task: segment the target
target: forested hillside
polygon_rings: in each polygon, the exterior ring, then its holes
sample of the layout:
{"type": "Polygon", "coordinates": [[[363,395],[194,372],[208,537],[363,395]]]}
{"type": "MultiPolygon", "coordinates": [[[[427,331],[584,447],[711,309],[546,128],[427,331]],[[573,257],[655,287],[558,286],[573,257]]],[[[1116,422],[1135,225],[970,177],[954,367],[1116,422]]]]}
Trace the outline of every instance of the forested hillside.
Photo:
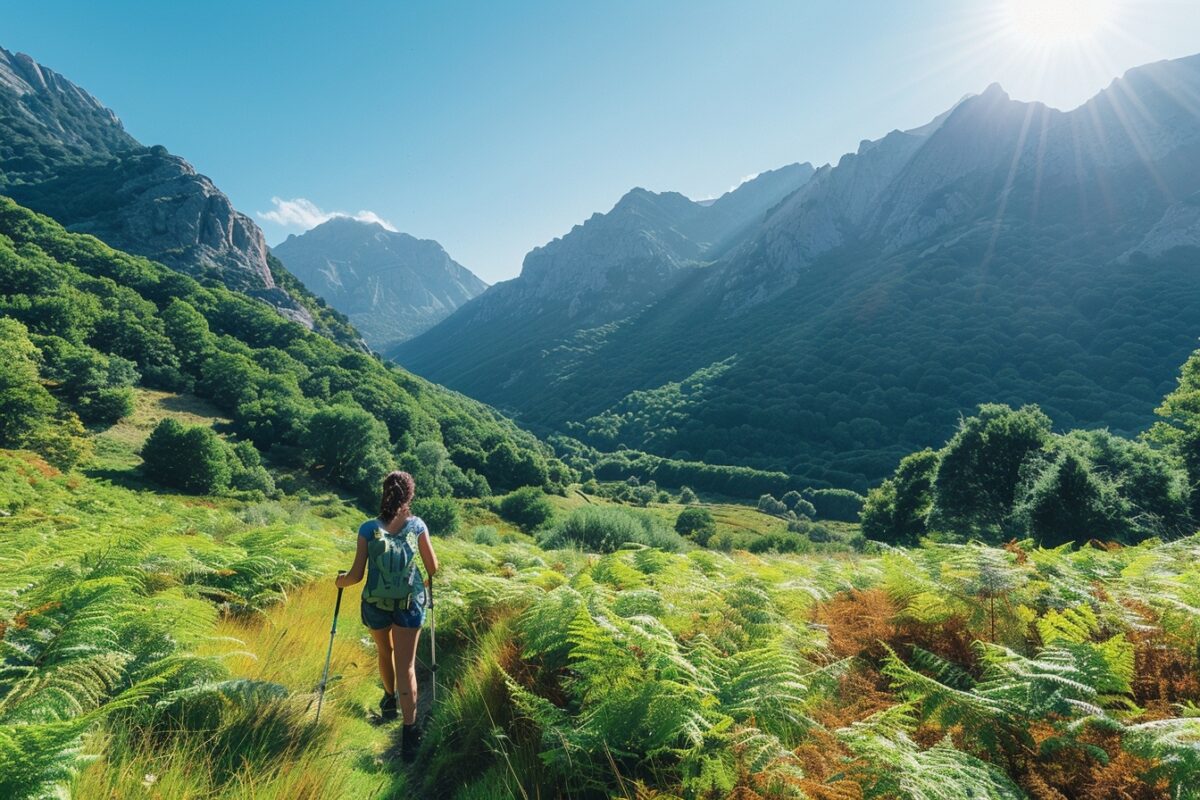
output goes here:
{"type": "MultiPolygon", "coordinates": [[[[527,278],[500,285],[397,353],[402,363],[431,378],[495,404],[535,427],[564,431],[604,450],[623,445],[663,456],[751,466],[861,490],[886,475],[902,454],[941,442],[981,402],[1038,403],[1057,429],[1103,426],[1125,434],[1145,429],[1200,328],[1200,237],[1194,200],[1200,190],[1200,119],[1190,98],[1200,91],[1200,56],[1136,68],[1079,109],[1067,112],[1010,100],[997,85],[962,103],[921,129],[893,132],[826,167],[767,214],[742,242],[706,268],[687,270],[648,303],[565,335],[535,319],[500,330],[473,318],[504,319],[503,304],[527,278]]],[[[611,231],[607,250],[633,247],[641,232],[611,231]]],[[[592,283],[602,283],[607,262],[592,258],[592,283]]],[[[560,249],[597,223],[591,221],[556,244],[560,249]]],[[[604,307],[605,293],[572,313],[604,307]]],[[[644,272],[669,263],[656,255],[644,272]]]]}
{"type": "Polygon", "coordinates": [[[132,385],[198,394],[230,416],[232,433],[281,463],[310,469],[314,474],[364,498],[374,494],[380,476],[399,463],[423,478],[429,496],[477,496],[526,484],[541,485],[565,481],[567,470],[544,445],[482,405],[428,383],[354,349],[337,344],[275,314],[269,307],[222,287],[208,287],[153,262],[113,250],[92,237],[69,233],[52,221],[0,197],[0,325],[4,325],[5,389],[0,408],[0,446],[33,448],[64,469],[82,460],[88,446],[81,423],[111,424],[129,413],[132,385]]]}

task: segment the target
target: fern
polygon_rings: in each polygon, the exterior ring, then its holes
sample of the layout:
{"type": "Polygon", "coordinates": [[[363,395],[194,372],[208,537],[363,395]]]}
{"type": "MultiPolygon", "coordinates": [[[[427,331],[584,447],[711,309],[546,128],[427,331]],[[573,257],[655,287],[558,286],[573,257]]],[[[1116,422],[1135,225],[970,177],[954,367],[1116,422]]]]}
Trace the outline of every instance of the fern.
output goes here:
{"type": "Polygon", "coordinates": [[[1152,761],[1153,766],[1147,778],[1166,777],[1172,788],[1172,797],[1176,800],[1197,800],[1200,795],[1200,709],[1195,715],[1152,721],[1130,726],[1125,729],[1125,748],[1152,761]]]}
{"type": "Polygon", "coordinates": [[[837,735],[858,758],[864,777],[864,796],[868,798],[906,798],[916,800],[1024,800],[1024,793],[998,768],[958,749],[946,738],[927,750],[921,750],[909,735],[917,722],[910,706],[898,705],[837,731],[837,735]]]}

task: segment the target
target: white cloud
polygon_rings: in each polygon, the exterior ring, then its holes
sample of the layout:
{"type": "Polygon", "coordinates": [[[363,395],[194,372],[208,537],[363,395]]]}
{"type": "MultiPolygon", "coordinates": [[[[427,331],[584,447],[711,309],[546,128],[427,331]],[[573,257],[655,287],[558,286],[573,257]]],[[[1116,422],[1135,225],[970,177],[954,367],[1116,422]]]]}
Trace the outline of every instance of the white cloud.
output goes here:
{"type": "Polygon", "coordinates": [[[762,172],[755,172],[742,177],[738,183],[730,187],[729,191],[733,191],[748,182],[758,177],[762,172]]]}
{"type": "Polygon", "coordinates": [[[394,232],[398,229],[374,212],[369,210],[361,210],[354,214],[338,211],[325,211],[306,198],[283,199],[276,196],[271,199],[274,209],[266,212],[260,211],[256,213],[259,218],[286,227],[295,227],[308,230],[336,217],[346,217],[369,223],[378,223],[386,229],[394,232]]]}

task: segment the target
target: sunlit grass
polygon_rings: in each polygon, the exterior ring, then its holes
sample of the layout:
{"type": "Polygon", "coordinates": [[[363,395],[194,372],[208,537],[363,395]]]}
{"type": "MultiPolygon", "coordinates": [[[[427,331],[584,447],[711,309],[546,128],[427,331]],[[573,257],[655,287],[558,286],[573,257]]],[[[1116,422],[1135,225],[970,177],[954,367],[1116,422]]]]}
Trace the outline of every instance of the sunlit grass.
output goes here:
{"type": "Polygon", "coordinates": [[[135,406],[132,414],[97,434],[94,441],[95,447],[94,468],[125,470],[136,468],[142,462],[138,452],[157,424],[165,418],[173,418],[190,425],[216,425],[230,422],[215,407],[197,397],[141,388],[136,388],[135,392],[135,406]]]}

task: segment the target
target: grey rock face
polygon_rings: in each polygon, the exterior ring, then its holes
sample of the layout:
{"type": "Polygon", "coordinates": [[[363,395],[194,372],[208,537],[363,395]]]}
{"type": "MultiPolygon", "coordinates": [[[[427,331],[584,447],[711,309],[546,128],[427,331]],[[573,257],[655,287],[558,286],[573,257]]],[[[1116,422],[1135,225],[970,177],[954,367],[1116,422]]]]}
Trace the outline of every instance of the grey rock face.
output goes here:
{"type": "Polygon", "coordinates": [[[1126,256],[1136,253],[1152,258],[1157,258],[1178,247],[1200,248],[1200,191],[1185,200],[1172,204],[1136,247],[1131,250],[1126,256]]]}
{"type": "MultiPolygon", "coordinates": [[[[1194,191],[1200,176],[1200,105],[1200,55],[1133,69],[1079,108],[1064,113],[1039,103],[1014,102],[997,84],[964,100],[926,126],[907,132],[896,131],[842,158],[836,167],[827,167],[772,213],[756,242],[731,255],[709,279],[724,294],[723,309],[733,314],[782,293],[802,280],[806,269],[823,257],[849,245],[863,246],[866,256],[887,254],[970,227],[1001,225],[1014,218],[1090,228],[1113,227],[1139,239],[1169,205],[1194,191]]],[[[1181,220],[1189,213],[1183,206],[1154,236],[1161,237],[1168,228],[1186,239],[1181,220]]]]}
{"type": "Polygon", "coordinates": [[[37,64],[29,55],[12,53],[0,47],[0,156],[4,161],[0,174],[0,185],[46,179],[53,173],[49,168],[60,162],[77,163],[85,158],[109,156],[137,146],[137,142],[125,131],[116,115],[88,93],[52,70],[37,64]]]}
{"type": "Polygon", "coordinates": [[[215,277],[227,286],[259,296],[289,318],[311,327],[312,317],[297,300],[276,286],[267,261],[267,248],[262,233],[252,220],[234,209],[227,196],[186,161],[160,147],[144,148],[124,130],[116,115],[81,88],[23,54],[13,54],[0,48],[0,190],[24,205],[53,217],[69,229],[94,235],[114,247],[151,258],[196,277],[215,277]]]}
{"type": "Polygon", "coordinates": [[[387,230],[381,225],[337,216],[300,236],[291,236],[272,250],[288,269],[335,308],[348,316],[373,349],[385,351],[427,329],[488,288],[484,282],[463,266],[454,261],[438,243],[387,230]]]}
{"type": "MultiPolygon", "coordinates": [[[[139,253],[185,272],[199,275],[211,269],[222,273],[231,289],[272,289],[275,285],[266,261],[267,249],[264,237],[253,221],[233,208],[229,200],[207,177],[198,174],[188,162],[159,148],[130,152],[100,168],[118,173],[121,181],[108,193],[110,208],[99,207],[96,214],[72,214],[64,208],[69,228],[97,236],[117,248],[139,253]]],[[[63,190],[80,172],[76,171],[61,182],[63,190]]]]}
{"type": "MultiPolygon", "coordinates": [[[[540,309],[552,303],[568,306],[579,321],[600,324],[630,313],[665,295],[681,271],[706,264],[719,249],[730,246],[731,238],[754,228],[768,209],[805,184],[815,172],[809,164],[795,164],[763,174],[711,202],[699,203],[675,192],[657,193],[638,188],[629,191],[607,214],[596,214],[564,236],[531,251],[525,258],[520,278],[496,286],[492,292],[525,305],[525,313],[541,314],[540,309]]],[[[488,296],[486,306],[495,307],[498,300],[488,296]]]]}

